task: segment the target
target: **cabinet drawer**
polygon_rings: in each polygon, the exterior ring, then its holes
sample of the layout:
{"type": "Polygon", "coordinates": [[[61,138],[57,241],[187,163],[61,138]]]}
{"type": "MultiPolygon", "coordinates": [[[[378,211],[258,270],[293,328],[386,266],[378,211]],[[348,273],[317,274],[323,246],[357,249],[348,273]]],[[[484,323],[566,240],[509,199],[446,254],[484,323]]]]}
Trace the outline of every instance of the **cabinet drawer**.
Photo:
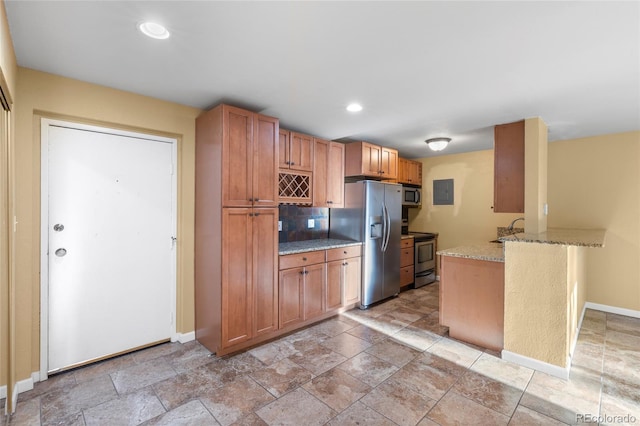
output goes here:
{"type": "Polygon", "coordinates": [[[404,286],[410,284],[414,282],[414,265],[406,267],[401,268],[400,273],[400,286],[404,286]]]}
{"type": "Polygon", "coordinates": [[[400,260],[400,266],[403,267],[414,265],[414,249],[415,248],[412,247],[408,248],[403,248],[401,249],[400,260]]]}
{"type": "Polygon", "coordinates": [[[350,246],[346,247],[329,249],[326,252],[326,258],[327,262],[344,259],[352,257],[356,257],[361,255],[361,246],[350,246]]]}
{"type": "Polygon", "coordinates": [[[413,247],[414,245],[414,238],[403,238],[405,239],[401,239],[401,248],[413,247]]]}
{"type": "Polygon", "coordinates": [[[315,251],[286,255],[279,256],[279,269],[282,270],[292,268],[305,266],[325,262],[325,250],[319,250],[315,251]]]}

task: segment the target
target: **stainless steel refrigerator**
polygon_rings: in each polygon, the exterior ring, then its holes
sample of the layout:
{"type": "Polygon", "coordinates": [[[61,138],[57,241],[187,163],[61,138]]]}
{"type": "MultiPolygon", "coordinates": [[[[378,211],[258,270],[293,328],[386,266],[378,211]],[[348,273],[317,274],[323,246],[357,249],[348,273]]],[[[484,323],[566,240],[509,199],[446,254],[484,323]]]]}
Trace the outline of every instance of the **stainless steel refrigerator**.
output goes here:
{"type": "Polygon", "coordinates": [[[345,184],[345,208],[330,209],[330,238],[358,240],[362,242],[362,287],[360,307],[365,310],[369,305],[400,293],[400,258],[402,185],[366,180],[345,184]]]}

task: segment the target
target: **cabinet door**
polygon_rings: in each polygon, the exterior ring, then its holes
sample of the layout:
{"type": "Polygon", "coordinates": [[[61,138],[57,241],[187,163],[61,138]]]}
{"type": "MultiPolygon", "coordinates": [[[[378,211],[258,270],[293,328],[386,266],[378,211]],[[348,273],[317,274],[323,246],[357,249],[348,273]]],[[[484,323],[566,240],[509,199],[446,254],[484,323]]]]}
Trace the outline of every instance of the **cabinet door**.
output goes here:
{"type": "Polygon", "coordinates": [[[381,154],[382,148],[379,146],[363,142],[362,141],[362,174],[366,176],[372,176],[379,177],[381,170],[381,154]]]}
{"type": "Polygon", "coordinates": [[[278,233],[277,229],[278,215],[278,208],[255,208],[253,212],[253,260],[252,271],[253,291],[254,335],[272,332],[278,329],[278,233]]]}
{"type": "Polygon", "coordinates": [[[356,303],[360,301],[361,285],[361,257],[356,257],[345,259],[343,268],[344,270],[343,279],[344,299],[343,297],[344,305],[348,305],[356,303]]]}
{"type": "Polygon", "coordinates": [[[253,329],[252,320],[253,313],[251,308],[253,304],[252,279],[252,258],[253,246],[251,208],[224,208],[222,214],[222,268],[221,303],[222,307],[221,320],[221,346],[225,348],[245,341],[251,338],[253,329]]]}
{"type": "Polygon", "coordinates": [[[398,161],[398,177],[397,181],[400,183],[410,183],[409,177],[410,169],[410,165],[409,167],[410,161],[408,160],[403,158],[399,158],[398,161]]]}
{"type": "Polygon", "coordinates": [[[325,296],[324,292],[326,280],[326,263],[312,265],[304,268],[304,275],[303,294],[304,302],[303,306],[304,320],[307,320],[319,316],[325,312],[325,296]]]}
{"type": "Polygon", "coordinates": [[[296,323],[303,321],[303,296],[304,268],[293,268],[280,271],[279,278],[279,327],[283,328],[296,323]]]}
{"type": "Polygon", "coordinates": [[[382,147],[381,150],[381,177],[384,179],[398,179],[398,151],[393,149],[382,147]]]}
{"type": "Polygon", "coordinates": [[[279,129],[279,162],[278,166],[282,169],[289,169],[290,155],[289,151],[290,143],[289,145],[290,135],[289,130],[279,129]]]}
{"type": "Polygon", "coordinates": [[[331,207],[328,203],[328,195],[327,191],[328,187],[328,180],[331,177],[328,175],[329,167],[329,142],[321,139],[314,139],[314,163],[312,180],[313,178],[313,207],[331,207]]]}
{"type": "Polygon", "coordinates": [[[412,183],[422,186],[422,163],[417,161],[412,161],[411,164],[412,164],[410,176],[411,182],[412,183]]]}
{"type": "Polygon", "coordinates": [[[524,121],[495,126],[494,133],[494,212],[515,213],[524,213],[524,121]]]}
{"type": "Polygon", "coordinates": [[[242,109],[225,105],[223,109],[223,145],[222,149],[223,163],[222,201],[223,207],[247,207],[252,205],[252,174],[253,146],[253,113],[242,109]]]}
{"type": "Polygon", "coordinates": [[[306,171],[313,171],[313,152],[314,148],[313,143],[313,137],[299,133],[291,132],[290,137],[290,163],[289,168],[292,169],[306,171]]]}
{"type": "Polygon", "coordinates": [[[327,200],[330,208],[340,208],[344,207],[344,188],[345,166],[345,145],[337,142],[330,142],[328,157],[327,200]]]}
{"type": "Polygon", "coordinates": [[[252,175],[252,198],[254,207],[278,207],[278,152],[279,119],[256,114],[254,121],[253,140],[252,175]]]}
{"type": "Polygon", "coordinates": [[[337,309],[343,306],[343,291],[345,260],[338,260],[336,261],[327,262],[327,274],[326,297],[326,310],[329,311],[337,309]]]}

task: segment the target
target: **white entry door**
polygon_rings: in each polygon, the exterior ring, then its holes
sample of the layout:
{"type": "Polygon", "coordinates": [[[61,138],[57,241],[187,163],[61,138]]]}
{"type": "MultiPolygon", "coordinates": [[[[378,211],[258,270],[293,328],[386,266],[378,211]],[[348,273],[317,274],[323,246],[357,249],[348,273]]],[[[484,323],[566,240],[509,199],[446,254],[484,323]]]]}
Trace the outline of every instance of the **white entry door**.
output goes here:
{"type": "Polygon", "coordinates": [[[175,293],[174,218],[173,140],[142,135],[116,134],[106,129],[83,126],[72,128],[43,120],[43,189],[48,195],[46,217],[41,223],[48,228],[42,239],[48,239],[48,287],[45,292],[48,327],[48,373],[78,365],[170,338],[174,332],[173,318],[175,293]]]}

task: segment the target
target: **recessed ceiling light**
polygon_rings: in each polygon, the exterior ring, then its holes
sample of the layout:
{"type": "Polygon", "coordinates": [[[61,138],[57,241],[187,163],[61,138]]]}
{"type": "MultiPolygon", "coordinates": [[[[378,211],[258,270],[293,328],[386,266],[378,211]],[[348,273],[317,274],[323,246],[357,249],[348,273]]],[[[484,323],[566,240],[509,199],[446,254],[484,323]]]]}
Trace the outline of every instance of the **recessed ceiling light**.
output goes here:
{"type": "Polygon", "coordinates": [[[356,103],[350,103],[346,108],[348,111],[353,112],[358,112],[362,110],[363,108],[360,104],[356,103]]]}
{"type": "Polygon", "coordinates": [[[143,22],[138,25],[138,28],[141,32],[149,37],[156,39],[165,39],[169,38],[170,34],[168,30],[163,26],[157,23],[151,22],[143,22]]]}

